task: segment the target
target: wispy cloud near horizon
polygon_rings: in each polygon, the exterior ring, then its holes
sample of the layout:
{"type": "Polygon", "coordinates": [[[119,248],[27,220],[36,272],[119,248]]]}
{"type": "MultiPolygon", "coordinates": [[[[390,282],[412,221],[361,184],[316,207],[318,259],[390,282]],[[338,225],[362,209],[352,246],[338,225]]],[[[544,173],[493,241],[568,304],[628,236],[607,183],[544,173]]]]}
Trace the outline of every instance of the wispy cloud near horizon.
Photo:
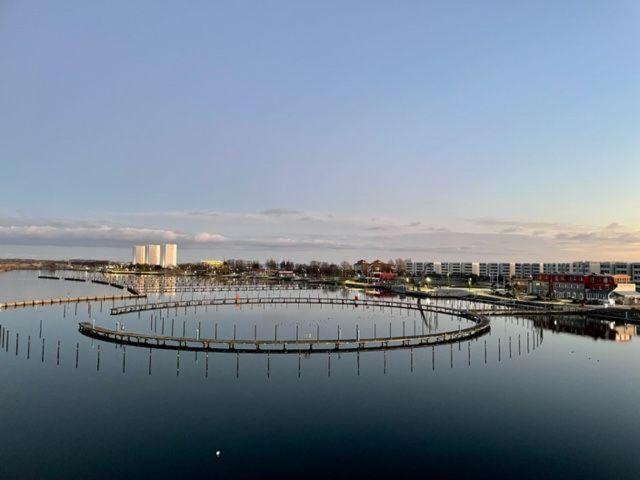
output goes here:
{"type": "Polygon", "coordinates": [[[198,250],[225,257],[242,256],[255,258],[286,257],[299,261],[314,259],[338,261],[367,257],[457,260],[489,260],[558,261],[582,258],[640,260],[640,232],[616,223],[603,226],[565,225],[554,222],[527,222],[505,219],[470,219],[455,229],[432,224],[425,220],[401,221],[380,217],[370,218],[349,217],[323,212],[307,212],[283,208],[275,208],[256,213],[180,211],[114,214],[95,223],[87,219],[31,218],[16,216],[0,218],[0,245],[36,245],[45,250],[47,246],[128,248],[135,243],[172,242],[179,244],[181,251],[198,250]]]}

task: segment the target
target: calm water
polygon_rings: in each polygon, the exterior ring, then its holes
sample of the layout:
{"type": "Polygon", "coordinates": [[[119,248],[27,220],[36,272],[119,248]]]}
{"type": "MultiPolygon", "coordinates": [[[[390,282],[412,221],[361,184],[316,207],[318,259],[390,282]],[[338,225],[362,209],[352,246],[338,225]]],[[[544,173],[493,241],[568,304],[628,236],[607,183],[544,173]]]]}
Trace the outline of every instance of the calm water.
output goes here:
{"type": "MultiPolygon", "coordinates": [[[[588,323],[580,319],[530,321],[510,318],[493,318],[491,334],[461,345],[376,352],[307,355],[203,354],[153,350],[120,347],[82,337],[76,324],[89,318],[87,304],[0,311],[0,324],[9,330],[9,342],[0,353],[0,460],[0,477],[5,478],[300,478],[409,478],[638,478],[640,434],[640,349],[635,327],[588,323]]],[[[199,326],[203,336],[213,336],[216,323],[219,337],[232,337],[235,324],[237,337],[252,337],[255,324],[261,337],[272,337],[277,323],[280,337],[294,338],[297,324],[300,336],[315,335],[318,324],[324,337],[336,338],[338,325],[346,336],[355,336],[356,325],[364,336],[387,333],[391,321],[393,334],[429,329],[457,329],[460,321],[442,315],[424,327],[421,317],[413,313],[347,308],[280,306],[253,308],[244,306],[165,312],[165,334],[173,321],[176,335],[193,335],[199,326]]],[[[108,286],[36,279],[37,272],[0,273],[0,300],[122,293],[108,286]]],[[[111,302],[91,305],[91,319],[110,328],[119,320],[131,331],[150,332],[150,312],[110,317],[111,302]]],[[[350,292],[287,292],[291,295],[354,295],[350,292]]],[[[195,293],[195,299],[215,295],[195,293]]],[[[153,328],[161,334],[161,320],[153,328]]],[[[160,299],[180,299],[180,294],[160,299]]]]}

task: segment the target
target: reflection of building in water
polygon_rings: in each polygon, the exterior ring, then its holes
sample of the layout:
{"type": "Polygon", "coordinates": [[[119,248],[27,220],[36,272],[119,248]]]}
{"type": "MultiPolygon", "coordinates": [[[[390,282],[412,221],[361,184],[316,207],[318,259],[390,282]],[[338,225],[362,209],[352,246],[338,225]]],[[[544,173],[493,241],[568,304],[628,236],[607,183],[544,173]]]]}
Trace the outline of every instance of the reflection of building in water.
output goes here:
{"type": "Polygon", "coordinates": [[[591,319],[585,317],[571,316],[562,317],[560,316],[553,316],[551,317],[541,317],[534,319],[534,325],[537,327],[557,332],[566,333],[582,336],[587,336],[596,339],[607,340],[619,342],[628,342],[637,333],[635,326],[626,324],[617,325],[613,322],[591,319]]]}
{"type": "Polygon", "coordinates": [[[160,288],[160,293],[164,295],[174,296],[176,293],[176,277],[172,276],[162,277],[162,284],[160,288]]]}
{"type": "Polygon", "coordinates": [[[632,325],[624,324],[626,325],[619,325],[614,327],[616,334],[615,341],[620,342],[627,342],[631,341],[631,339],[636,333],[636,327],[632,325]]]}

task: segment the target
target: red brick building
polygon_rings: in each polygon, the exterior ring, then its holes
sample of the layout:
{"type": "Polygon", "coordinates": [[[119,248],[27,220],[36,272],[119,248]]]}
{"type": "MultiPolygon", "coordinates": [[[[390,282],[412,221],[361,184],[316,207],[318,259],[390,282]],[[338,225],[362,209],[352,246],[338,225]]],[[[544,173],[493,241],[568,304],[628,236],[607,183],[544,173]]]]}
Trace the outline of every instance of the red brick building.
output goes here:
{"type": "Polygon", "coordinates": [[[529,284],[529,293],[546,297],[554,297],[559,299],[576,300],[582,301],[587,300],[604,300],[616,286],[615,279],[609,275],[597,275],[593,274],[589,275],[561,274],[540,274],[533,277],[529,284]]]}

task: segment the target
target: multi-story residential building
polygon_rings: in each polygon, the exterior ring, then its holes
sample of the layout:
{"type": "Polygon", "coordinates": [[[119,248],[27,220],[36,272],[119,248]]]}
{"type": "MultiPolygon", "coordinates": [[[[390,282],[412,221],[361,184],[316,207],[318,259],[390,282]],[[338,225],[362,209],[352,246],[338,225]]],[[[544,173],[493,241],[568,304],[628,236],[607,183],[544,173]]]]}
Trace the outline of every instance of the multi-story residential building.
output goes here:
{"type": "Polygon", "coordinates": [[[155,266],[161,266],[162,263],[161,246],[157,244],[148,244],[147,247],[147,264],[155,266]]]}
{"type": "Polygon", "coordinates": [[[543,263],[543,273],[548,274],[567,274],[571,273],[571,263],[543,263]]]}
{"type": "Polygon", "coordinates": [[[407,273],[414,276],[418,276],[434,274],[456,276],[479,275],[479,262],[414,262],[410,259],[405,260],[405,268],[407,273]]]}
{"type": "Polygon", "coordinates": [[[600,274],[613,275],[621,274],[624,275],[631,275],[631,264],[624,262],[600,262],[600,274]]]}
{"type": "Polygon", "coordinates": [[[568,274],[541,274],[536,276],[529,282],[529,293],[542,296],[552,296],[559,299],[583,301],[597,300],[599,301],[607,299],[609,294],[616,286],[615,279],[609,275],[602,275],[592,274],[588,275],[568,274]]]}
{"type": "Polygon", "coordinates": [[[497,278],[499,269],[498,263],[490,263],[480,262],[479,267],[479,276],[483,278],[497,278]]]}
{"type": "Polygon", "coordinates": [[[581,275],[600,274],[600,262],[584,261],[579,261],[571,263],[571,274],[581,275]]]}
{"type": "Polygon", "coordinates": [[[171,267],[177,267],[177,244],[164,244],[163,248],[162,257],[162,266],[166,268],[171,267]]]}
{"type": "Polygon", "coordinates": [[[545,263],[537,262],[440,262],[436,261],[430,262],[425,261],[417,262],[407,259],[405,263],[407,273],[414,276],[422,276],[435,274],[457,276],[477,275],[482,278],[491,279],[530,278],[539,274],[589,275],[593,274],[600,275],[627,275],[631,276],[631,282],[640,284],[640,262],[633,263],[623,262],[603,262],[585,261],[545,263]]]}
{"type": "Polygon", "coordinates": [[[631,282],[633,283],[640,284],[640,262],[635,262],[637,263],[630,263],[629,266],[629,274],[631,278],[631,282]]]}
{"type": "Polygon", "coordinates": [[[515,278],[529,278],[535,275],[543,273],[544,268],[542,263],[515,263],[515,278]]]}
{"type": "Polygon", "coordinates": [[[478,273],[480,277],[489,278],[498,278],[509,279],[515,275],[515,262],[503,262],[499,263],[495,262],[488,263],[480,262],[478,266],[478,273]]]}
{"type": "Polygon", "coordinates": [[[475,275],[479,276],[479,262],[464,262],[461,266],[461,270],[463,275],[475,275]]]}
{"type": "Polygon", "coordinates": [[[135,245],[133,248],[133,253],[132,264],[143,265],[147,263],[147,256],[146,247],[143,245],[135,245]]]}

